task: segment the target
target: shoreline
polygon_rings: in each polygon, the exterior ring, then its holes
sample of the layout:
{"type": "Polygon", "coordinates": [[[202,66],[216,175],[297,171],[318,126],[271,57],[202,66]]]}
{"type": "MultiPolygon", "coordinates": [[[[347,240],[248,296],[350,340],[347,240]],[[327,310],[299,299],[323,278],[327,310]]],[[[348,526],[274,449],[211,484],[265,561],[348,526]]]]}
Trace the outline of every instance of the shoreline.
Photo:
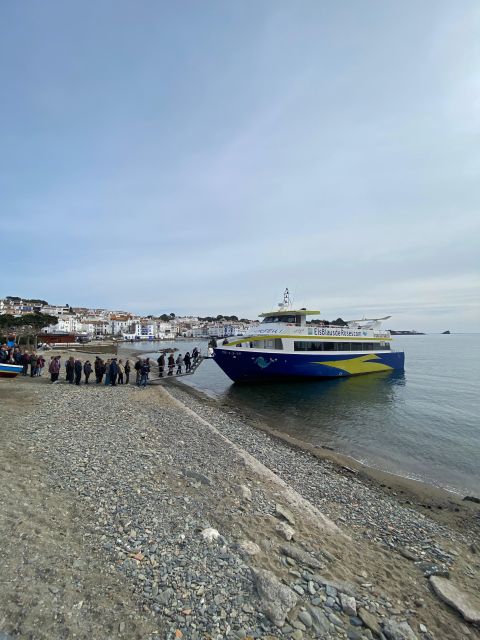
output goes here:
{"type": "Polygon", "coordinates": [[[52,384],[46,379],[19,378],[0,382],[0,399],[10,419],[0,421],[0,536],[3,541],[4,579],[0,587],[1,631],[9,637],[65,637],[146,640],[202,640],[210,638],[274,640],[372,640],[376,637],[462,640],[480,638],[479,628],[467,622],[431,590],[430,575],[450,576],[448,583],[478,603],[480,572],[477,545],[478,533],[439,523],[367,485],[356,475],[253,426],[238,412],[201,399],[180,383],[150,387],[52,384]],[[114,598],[115,608],[104,605],[114,598]]]}
{"type": "Polygon", "coordinates": [[[479,505],[465,500],[461,494],[422,481],[381,470],[359,461],[352,457],[328,447],[313,445],[274,428],[266,421],[255,416],[253,411],[211,396],[199,389],[189,385],[180,380],[168,380],[167,384],[179,387],[201,402],[228,411],[233,410],[251,426],[294,448],[308,453],[319,460],[331,463],[339,474],[355,476],[365,485],[397,501],[401,504],[415,509],[426,516],[440,523],[455,527],[464,532],[466,522],[475,529],[478,527],[477,515],[479,511],[479,505]]]}

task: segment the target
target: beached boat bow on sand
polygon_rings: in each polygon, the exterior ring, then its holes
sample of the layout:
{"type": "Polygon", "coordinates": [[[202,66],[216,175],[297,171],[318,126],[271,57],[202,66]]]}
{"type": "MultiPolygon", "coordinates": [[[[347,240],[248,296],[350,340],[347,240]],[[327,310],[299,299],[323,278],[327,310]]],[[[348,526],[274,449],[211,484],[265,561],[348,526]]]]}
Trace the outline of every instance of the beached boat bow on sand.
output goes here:
{"type": "Polygon", "coordinates": [[[250,332],[214,349],[214,360],[232,380],[238,382],[277,380],[297,378],[332,378],[386,371],[404,371],[404,352],[391,350],[391,333],[381,328],[381,321],[389,318],[355,320],[349,321],[346,326],[329,325],[325,326],[307,324],[306,317],[320,312],[304,309],[290,309],[289,295],[286,289],[284,300],[276,311],[259,314],[264,320],[250,332]]]}
{"type": "Polygon", "coordinates": [[[16,376],[21,373],[23,369],[22,365],[11,364],[7,363],[0,363],[0,377],[6,377],[11,378],[16,376]]]}

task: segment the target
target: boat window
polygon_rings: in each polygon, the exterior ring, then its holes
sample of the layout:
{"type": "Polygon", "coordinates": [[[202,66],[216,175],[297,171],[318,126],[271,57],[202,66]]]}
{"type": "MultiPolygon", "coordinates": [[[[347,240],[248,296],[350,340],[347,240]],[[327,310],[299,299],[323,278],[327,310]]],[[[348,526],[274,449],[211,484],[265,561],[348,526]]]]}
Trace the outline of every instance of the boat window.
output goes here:
{"type": "Polygon", "coordinates": [[[271,338],[273,339],[259,340],[250,343],[252,348],[261,349],[270,349],[283,350],[283,341],[279,338],[271,338]]]}
{"type": "Polygon", "coordinates": [[[294,350],[299,351],[360,351],[390,350],[390,346],[389,343],[373,343],[351,342],[339,342],[327,341],[323,342],[305,341],[294,341],[294,350]]]}
{"type": "Polygon", "coordinates": [[[265,317],[262,323],[279,323],[296,324],[297,326],[301,326],[301,316],[291,315],[284,315],[280,316],[269,316],[265,317]]]}

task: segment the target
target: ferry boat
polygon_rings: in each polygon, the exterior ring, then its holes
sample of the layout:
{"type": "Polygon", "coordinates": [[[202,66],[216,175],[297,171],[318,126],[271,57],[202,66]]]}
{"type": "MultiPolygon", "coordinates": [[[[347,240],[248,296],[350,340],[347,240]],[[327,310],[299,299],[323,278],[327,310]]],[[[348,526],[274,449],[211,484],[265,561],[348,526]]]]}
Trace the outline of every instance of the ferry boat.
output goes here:
{"type": "Polygon", "coordinates": [[[6,363],[0,363],[0,377],[6,377],[11,378],[15,377],[23,371],[23,365],[19,365],[6,363]]]}
{"type": "Polygon", "coordinates": [[[260,314],[263,319],[261,323],[243,336],[230,339],[214,349],[214,359],[223,371],[235,382],[249,382],[303,378],[307,379],[332,378],[379,372],[404,370],[404,352],[391,350],[391,332],[382,329],[381,322],[391,317],[348,321],[346,326],[307,324],[307,316],[320,314],[318,310],[291,309],[288,288],[277,310],[260,314]]]}

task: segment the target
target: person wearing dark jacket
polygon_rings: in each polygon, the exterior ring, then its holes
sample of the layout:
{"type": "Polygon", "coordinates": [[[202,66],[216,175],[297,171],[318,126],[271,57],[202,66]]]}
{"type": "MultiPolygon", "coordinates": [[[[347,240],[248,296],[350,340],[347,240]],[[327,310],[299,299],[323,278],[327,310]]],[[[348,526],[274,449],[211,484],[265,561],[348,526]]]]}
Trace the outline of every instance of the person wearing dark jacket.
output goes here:
{"type": "Polygon", "coordinates": [[[140,381],[139,386],[141,386],[145,387],[147,383],[148,377],[150,370],[149,359],[147,358],[142,364],[140,370],[140,381]]]}
{"type": "Polygon", "coordinates": [[[139,359],[136,360],[134,367],[136,371],[136,384],[138,385],[140,382],[141,373],[140,372],[142,364],[141,360],[139,359]]]}
{"type": "Polygon", "coordinates": [[[91,364],[89,360],[87,360],[84,365],[83,367],[83,371],[85,376],[85,384],[89,384],[89,378],[92,372],[92,368],[91,364]]]}
{"type": "Polygon", "coordinates": [[[191,357],[189,353],[190,352],[187,352],[184,357],[184,361],[186,370],[187,373],[191,371],[191,357]]]}
{"type": "Polygon", "coordinates": [[[116,358],[113,358],[110,364],[109,371],[110,379],[110,383],[112,386],[116,386],[117,377],[118,373],[118,366],[116,358]]]}
{"type": "Polygon", "coordinates": [[[22,357],[21,365],[22,364],[23,366],[22,376],[26,376],[28,372],[28,368],[30,361],[30,355],[25,351],[22,357]]]}
{"type": "Polygon", "coordinates": [[[95,360],[94,367],[96,379],[96,384],[101,384],[104,373],[105,373],[104,364],[102,360],[98,355],[95,360]]]}
{"type": "Polygon", "coordinates": [[[159,377],[163,377],[163,375],[165,367],[165,355],[163,352],[158,359],[159,371],[159,377]]]}
{"type": "Polygon", "coordinates": [[[78,359],[77,358],[74,362],[74,367],[75,383],[76,385],[80,385],[81,381],[82,369],[82,362],[78,359]]]}
{"type": "Polygon", "coordinates": [[[67,361],[65,365],[66,371],[66,380],[69,384],[73,384],[74,380],[74,361],[75,363],[73,356],[67,360],[67,361]]]}
{"type": "Polygon", "coordinates": [[[129,377],[131,369],[131,368],[129,360],[127,360],[124,367],[125,371],[125,384],[129,384],[129,377]]]}
{"type": "Polygon", "coordinates": [[[171,355],[168,358],[168,376],[172,376],[175,364],[175,360],[173,354],[169,354],[171,355]]]}

